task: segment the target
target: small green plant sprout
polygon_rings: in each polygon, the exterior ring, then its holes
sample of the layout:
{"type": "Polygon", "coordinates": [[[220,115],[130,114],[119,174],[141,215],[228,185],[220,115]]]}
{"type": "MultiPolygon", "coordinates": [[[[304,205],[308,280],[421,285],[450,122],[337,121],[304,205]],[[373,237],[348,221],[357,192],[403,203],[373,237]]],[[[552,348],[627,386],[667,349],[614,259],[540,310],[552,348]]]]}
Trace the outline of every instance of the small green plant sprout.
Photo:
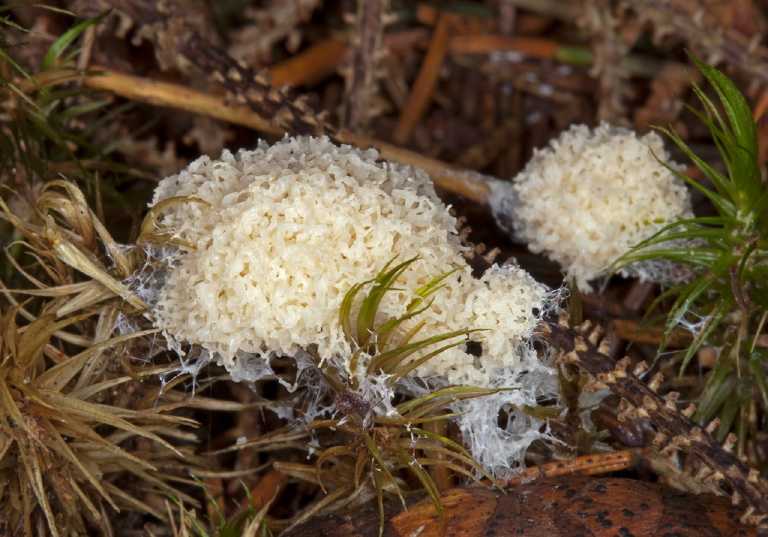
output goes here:
{"type": "MultiPolygon", "coordinates": [[[[101,15],[78,22],[66,31],[51,44],[36,72],[14,60],[13,50],[17,46],[0,37],[0,61],[9,65],[12,69],[0,71],[0,115],[4,120],[0,129],[0,170],[18,170],[27,181],[26,188],[62,173],[70,176],[92,181],[96,173],[129,171],[127,167],[110,162],[106,157],[107,150],[98,147],[94,142],[98,129],[126,108],[105,110],[111,100],[93,97],[91,90],[71,86],[94,74],[77,69],[76,63],[81,50],[77,45],[78,40],[106,16],[107,11],[101,15]],[[97,112],[100,118],[87,129],[77,129],[76,124],[95,118],[97,112]]],[[[0,16],[0,23],[20,32],[31,33],[6,17],[0,16]]],[[[40,9],[46,9],[74,17],[70,12],[37,4],[40,9]]],[[[0,7],[0,15],[14,9],[16,5],[0,7]]],[[[102,192],[113,192],[108,185],[102,185],[102,192]]]]}
{"type": "Polygon", "coordinates": [[[377,317],[379,306],[385,294],[393,290],[397,278],[417,260],[418,256],[401,263],[390,269],[394,259],[389,262],[375,278],[355,285],[345,294],[340,311],[340,322],[346,341],[354,351],[350,360],[348,389],[354,391],[359,388],[360,372],[365,377],[382,374],[388,375],[385,385],[389,388],[429,359],[450,348],[465,344],[470,341],[462,337],[483,329],[461,329],[412,342],[424,323],[417,323],[404,334],[397,330],[406,321],[414,318],[430,308],[432,301],[420,308],[423,302],[442,287],[441,282],[458,268],[433,279],[415,291],[414,296],[406,308],[406,313],[398,317],[391,316],[382,322],[377,317]],[[434,344],[458,337],[463,338],[413,360],[406,359],[434,344]],[[372,286],[360,305],[355,320],[352,314],[357,296],[362,289],[371,283],[372,286]],[[368,364],[361,368],[361,359],[368,364]]]}
{"type": "MultiPolygon", "coordinates": [[[[675,327],[683,327],[691,331],[695,339],[681,357],[681,374],[704,344],[717,350],[717,362],[708,375],[700,395],[701,403],[695,417],[702,424],[719,415],[721,423],[717,433],[722,440],[728,432],[735,431],[739,439],[738,452],[743,455],[747,438],[756,439],[760,420],[750,416],[754,409],[753,393],[759,393],[759,406],[764,416],[768,409],[768,385],[765,378],[768,355],[764,332],[768,315],[768,183],[763,179],[758,161],[758,139],[756,125],[746,99],[726,76],[712,66],[690,57],[714,90],[719,102],[713,102],[695,82],[693,88],[703,107],[703,111],[687,106],[710,131],[725,164],[725,173],[696,155],[674,131],[660,127],[691,159],[715,187],[711,189],[675,169],[670,168],[675,174],[706,197],[717,212],[717,216],[695,217],[667,225],[652,237],[640,243],[616,262],[614,269],[634,263],[663,260],[674,263],[686,276],[660,295],[649,311],[669,300],[674,300],[666,318],[663,348],[675,327]]],[[[754,446],[755,460],[764,471],[768,463],[754,446]]]]}
{"type": "Polygon", "coordinates": [[[347,368],[314,355],[315,362],[330,386],[336,409],[342,415],[338,418],[312,421],[308,426],[312,431],[324,428],[348,434],[348,443],[327,448],[317,459],[315,468],[317,481],[324,490],[321,468],[325,462],[335,461],[335,472],[345,469],[352,474],[348,482],[335,490],[332,499],[347,496],[363,487],[373,487],[378,502],[382,532],[384,521],[384,491],[397,495],[405,506],[403,488],[409,490],[398,475],[403,469],[412,475],[431,497],[442,525],[442,511],[438,487],[424,467],[443,466],[477,481],[480,474],[494,481],[465,448],[450,439],[428,430],[425,425],[454,417],[456,413],[438,414],[440,409],[462,400],[498,393],[503,390],[464,386],[448,386],[419,397],[411,397],[394,405],[396,384],[424,363],[448,349],[472,341],[467,336],[482,329],[462,329],[418,340],[417,336],[423,322],[406,331],[398,330],[404,321],[417,317],[431,306],[426,300],[442,287],[441,283],[450,273],[438,276],[416,290],[404,314],[398,317],[380,314],[379,308],[384,294],[394,290],[395,280],[419,258],[415,257],[393,266],[394,258],[373,279],[355,285],[346,293],[340,309],[340,321],[353,353],[347,368]],[[358,295],[367,288],[366,296],[358,303],[358,295]],[[339,459],[349,459],[349,464],[339,463],[339,459]]]}
{"type": "Polygon", "coordinates": [[[166,496],[178,507],[181,514],[181,531],[174,530],[174,535],[185,537],[189,535],[188,530],[193,529],[199,537],[272,537],[273,533],[268,526],[266,516],[273,503],[273,499],[268,500],[261,508],[257,508],[247,486],[241,482],[248,499],[248,505],[237,515],[229,519],[219,506],[215,498],[201,480],[195,476],[192,476],[194,480],[205,492],[206,497],[214,507],[217,519],[208,521],[213,533],[209,534],[205,527],[198,519],[194,511],[189,511],[179,497],[171,491],[165,491],[166,496]]]}

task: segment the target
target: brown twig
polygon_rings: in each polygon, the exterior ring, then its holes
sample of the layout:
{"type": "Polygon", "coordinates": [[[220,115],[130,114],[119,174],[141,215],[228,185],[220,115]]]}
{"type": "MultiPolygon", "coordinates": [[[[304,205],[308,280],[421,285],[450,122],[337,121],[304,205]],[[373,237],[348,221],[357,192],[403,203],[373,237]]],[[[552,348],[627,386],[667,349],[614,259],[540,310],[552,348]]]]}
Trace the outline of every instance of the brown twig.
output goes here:
{"type": "Polygon", "coordinates": [[[515,51],[533,58],[539,58],[558,59],[563,50],[568,48],[559,42],[547,39],[527,37],[515,37],[502,35],[487,34],[483,35],[455,35],[450,38],[448,46],[450,52],[464,54],[489,54],[493,52],[508,51],[515,51]]]}
{"type": "Polygon", "coordinates": [[[340,135],[341,142],[346,142],[361,148],[371,147],[377,149],[382,159],[421,168],[429,174],[431,179],[438,187],[462,196],[472,201],[486,205],[491,191],[491,183],[498,180],[471,170],[466,170],[423,155],[417,152],[404,149],[388,143],[359,134],[342,131],[340,135]]]}
{"type": "MultiPolygon", "coordinates": [[[[664,341],[664,337],[665,327],[660,325],[644,326],[638,321],[623,319],[613,319],[610,324],[612,332],[615,336],[623,340],[632,341],[636,343],[648,343],[659,345],[664,341]]],[[[681,329],[676,329],[666,338],[666,347],[677,347],[684,346],[692,341],[693,337],[691,333],[681,329]]]]}
{"type": "MultiPolygon", "coordinates": [[[[515,475],[502,481],[503,486],[510,487],[521,485],[537,479],[573,475],[594,475],[627,469],[634,464],[634,457],[631,451],[617,451],[606,453],[582,456],[567,460],[547,463],[526,469],[515,475]]],[[[488,481],[483,482],[490,485],[488,481]]]]}
{"type": "Polygon", "coordinates": [[[243,106],[233,107],[227,105],[222,97],[191,89],[181,85],[163,82],[149,78],[129,75],[99,66],[92,66],[95,76],[86,77],[84,83],[91,88],[109,91],[128,99],[153,105],[179,109],[249,127],[258,131],[276,134],[284,132],[282,128],[273,125],[260,115],[243,106]]]}
{"type": "MultiPolygon", "coordinates": [[[[284,128],[275,125],[246,106],[231,106],[221,97],[190,89],[181,85],[157,81],[152,79],[123,74],[94,65],[93,69],[100,75],[85,78],[85,84],[93,88],[109,91],[130,99],[155,105],[181,109],[242,125],[263,132],[278,134],[286,132],[284,128]]],[[[457,167],[361,134],[342,131],[338,136],[339,141],[363,148],[374,148],[378,150],[382,159],[418,167],[426,171],[438,187],[455,193],[477,203],[486,204],[490,189],[489,183],[492,179],[475,172],[457,167]]]]}

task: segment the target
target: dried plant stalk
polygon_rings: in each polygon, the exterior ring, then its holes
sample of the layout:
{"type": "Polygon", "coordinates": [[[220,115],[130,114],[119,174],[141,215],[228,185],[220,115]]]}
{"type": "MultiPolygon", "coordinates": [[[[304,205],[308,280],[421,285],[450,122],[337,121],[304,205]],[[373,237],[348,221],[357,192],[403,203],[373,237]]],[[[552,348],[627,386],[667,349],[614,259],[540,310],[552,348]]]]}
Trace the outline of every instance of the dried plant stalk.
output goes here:
{"type": "MultiPolygon", "coordinates": [[[[264,132],[279,134],[285,132],[283,128],[277,127],[247,106],[230,106],[224,98],[193,90],[181,85],[162,82],[147,78],[123,74],[106,68],[96,66],[92,68],[102,76],[88,78],[85,82],[89,87],[107,90],[127,98],[160,106],[167,106],[191,111],[249,127],[264,132]]],[[[478,203],[485,204],[491,191],[490,185],[495,179],[471,170],[466,170],[403,148],[360,134],[342,130],[338,136],[341,142],[350,144],[363,149],[372,147],[378,150],[381,159],[418,167],[426,171],[437,186],[446,190],[456,193],[478,203]]]]}
{"type": "Polygon", "coordinates": [[[357,22],[359,29],[358,36],[359,42],[356,48],[351,70],[347,79],[346,102],[344,117],[344,126],[353,131],[364,131],[370,119],[370,97],[375,87],[376,73],[383,31],[384,14],[388,6],[388,0],[358,0],[358,9],[357,22]]]}

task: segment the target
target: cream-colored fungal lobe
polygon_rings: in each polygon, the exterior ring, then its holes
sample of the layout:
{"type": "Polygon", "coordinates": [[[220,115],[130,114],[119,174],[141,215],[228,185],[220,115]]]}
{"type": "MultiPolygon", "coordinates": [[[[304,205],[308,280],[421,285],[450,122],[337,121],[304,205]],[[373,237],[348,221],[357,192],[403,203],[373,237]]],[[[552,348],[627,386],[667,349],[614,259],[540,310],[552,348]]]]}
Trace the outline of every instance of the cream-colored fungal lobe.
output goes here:
{"type": "Polygon", "coordinates": [[[656,157],[674,169],[681,169],[680,165],[672,162],[659,135],[654,132],[638,137],[633,131],[603,123],[593,130],[584,125],[575,125],[543,149],[537,151],[524,169],[514,180],[514,207],[512,215],[516,235],[528,244],[531,251],[544,253],[563,267],[569,278],[575,278],[580,290],[590,290],[589,281],[603,274],[606,268],[624,253],[659,230],[665,224],[678,219],[692,217],[690,197],[683,181],[658,161],[656,157]]]}
{"type": "MultiPolygon", "coordinates": [[[[437,276],[462,266],[445,280],[431,307],[417,318],[426,322],[419,335],[424,338],[462,328],[488,328],[482,335],[483,355],[478,359],[457,348],[442,353],[418,370],[419,375],[444,374],[451,382],[486,383],[496,369],[515,366],[519,360],[517,345],[538,321],[535,311],[543,308],[546,289],[517,267],[494,267],[480,279],[473,279],[463,260],[455,219],[435,194],[429,178],[420,170],[376,161],[376,152],[336,146],[326,138],[287,138],[271,146],[262,143],[255,151],[224,152],[218,161],[203,156],[179,174],[162,180],[152,204],[176,195],[200,198],[207,203],[187,201],[166,210],[160,226],[183,244],[158,299],[154,314],[158,324],[172,340],[199,345],[212,353],[231,371],[239,366],[237,356],[243,353],[293,355],[313,344],[322,358],[350,356],[351,350],[343,335],[339,319],[340,304],[351,286],[371,279],[396,255],[399,262],[419,256],[397,282],[398,290],[387,294],[380,309],[383,315],[403,315],[414,291],[437,276]]],[[[417,321],[412,319],[401,328],[405,332],[417,321]]]]}

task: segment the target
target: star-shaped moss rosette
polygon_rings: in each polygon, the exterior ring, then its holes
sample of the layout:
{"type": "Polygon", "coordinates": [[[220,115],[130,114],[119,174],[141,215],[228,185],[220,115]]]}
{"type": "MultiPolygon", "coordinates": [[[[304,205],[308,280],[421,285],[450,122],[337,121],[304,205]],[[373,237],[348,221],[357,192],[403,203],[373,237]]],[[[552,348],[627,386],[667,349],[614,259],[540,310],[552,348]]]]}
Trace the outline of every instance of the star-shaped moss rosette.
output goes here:
{"type": "Polygon", "coordinates": [[[417,338],[424,323],[419,323],[403,334],[398,334],[398,326],[410,319],[416,319],[431,307],[433,301],[425,302],[443,287],[441,283],[449,274],[438,276],[416,290],[404,314],[398,317],[380,315],[379,307],[385,295],[393,291],[395,282],[418,258],[412,258],[393,267],[388,262],[374,279],[354,285],[345,295],[340,312],[340,319],[345,335],[354,351],[347,374],[343,374],[333,360],[322,361],[316,354],[314,358],[330,387],[335,406],[341,417],[313,421],[308,426],[311,430],[328,429],[347,434],[347,443],[326,448],[316,461],[316,480],[323,487],[321,469],[324,463],[332,461],[335,474],[350,473],[349,478],[300,520],[305,519],[332,502],[351,496],[363,486],[372,486],[378,501],[382,530],[384,522],[384,492],[397,495],[405,506],[403,479],[396,477],[406,471],[413,475],[431,497],[441,521],[442,511],[438,487],[426,468],[440,466],[478,481],[481,475],[494,481],[467,450],[453,440],[424,428],[427,424],[449,419],[458,414],[437,412],[462,400],[489,395],[503,390],[464,386],[450,386],[395,404],[397,383],[421,365],[449,349],[467,343],[469,334],[482,330],[458,330],[422,339],[417,338]],[[360,303],[356,300],[365,288],[367,293],[360,303]]]}

